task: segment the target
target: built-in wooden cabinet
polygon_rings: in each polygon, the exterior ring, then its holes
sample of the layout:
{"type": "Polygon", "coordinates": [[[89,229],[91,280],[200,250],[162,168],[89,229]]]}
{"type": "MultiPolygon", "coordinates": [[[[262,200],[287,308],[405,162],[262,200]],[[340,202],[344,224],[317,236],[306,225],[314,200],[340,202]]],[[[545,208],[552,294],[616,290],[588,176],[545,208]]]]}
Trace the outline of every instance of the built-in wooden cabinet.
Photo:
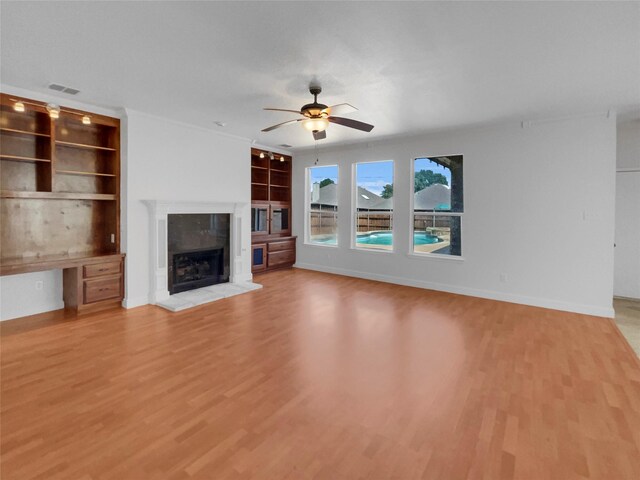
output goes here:
{"type": "Polygon", "coordinates": [[[121,301],[124,281],[122,263],[124,257],[120,252],[120,123],[119,119],[55,105],[53,114],[46,103],[2,93],[0,99],[0,274],[5,275],[57,268],[65,268],[65,305],[80,310],[85,305],[97,306],[121,301]],[[94,280],[101,268],[106,268],[109,278],[94,280]]]}
{"type": "Polygon", "coordinates": [[[289,156],[256,149],[251,149],[251,184],[252,200],[251,217],[252,239],[252,271],[256,273],[271,269],[289,267],[295,262],[295,237],[291,237],[291,178],[292,158],[289,156]],[[280,248],[285,245],[285,249],[280,248]]]}

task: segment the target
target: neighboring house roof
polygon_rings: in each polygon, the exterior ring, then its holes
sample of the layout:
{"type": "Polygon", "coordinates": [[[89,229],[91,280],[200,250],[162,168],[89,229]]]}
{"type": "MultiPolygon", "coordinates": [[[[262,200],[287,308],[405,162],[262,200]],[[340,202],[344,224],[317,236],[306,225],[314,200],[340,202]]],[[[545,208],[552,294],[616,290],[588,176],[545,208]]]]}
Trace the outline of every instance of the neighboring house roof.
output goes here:
{"type": "Polygon", "coordinates": [[[337,206],[337,184],[329,184],[319,189],[319,198],[312,204],[318,204],[326,206],[337,206]]]}
{"type": "Polygon", "coordinates": [[[426,188],[415,193],[414,196],[414,210],[449,210],[451,203],[451,192],[450,187],[440,184],[433,184],[426,188]]]}
{"type": "Polygon", "coordinates": [[[371,209],[375,207],[382,199],[380,196],[362,187],[358,187],[357,196],[357,209],[371,209]]]}
{"type": "MultiPolygon", "coordinates": [[[[419,191],[414,194],[414,210],[445,210],[450,209],[451,199],[451,192],[450,187],[439,184],[434,184],[419,191]]],[[[385,199],[374,193],[362,187],[358,187],[357,204],[357,209],[376,210],[389,210],[393,209],[393,199],[385,199]]],[[[337,206],[337,184],[329,184],[319,189],[319,195],[317,200],[311,203],[315,205],[332,206],[337,206]]]]}

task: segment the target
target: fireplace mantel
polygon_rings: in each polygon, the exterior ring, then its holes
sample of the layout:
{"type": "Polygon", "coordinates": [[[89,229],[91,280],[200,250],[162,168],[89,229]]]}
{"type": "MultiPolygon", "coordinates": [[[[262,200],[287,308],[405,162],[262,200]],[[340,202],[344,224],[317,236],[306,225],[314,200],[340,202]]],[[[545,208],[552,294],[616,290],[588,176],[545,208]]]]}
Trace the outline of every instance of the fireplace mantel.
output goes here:
{"type": "Polygon", "coordinates": [[[155,304],[166,299],[170,296],[168,288],[168,249],[167,227],[169,214],[231,214],[230,229],[230,283],[239,283],[251,281],[251,270],[250,265],[244,265],[242,251],[242,230],[243,216],[247,210],[248,203],[208,202],[190,201],[154,200],[143,200],[149,211],[150,227],[150,283],[151,287],[150,302],[155,304]]]}

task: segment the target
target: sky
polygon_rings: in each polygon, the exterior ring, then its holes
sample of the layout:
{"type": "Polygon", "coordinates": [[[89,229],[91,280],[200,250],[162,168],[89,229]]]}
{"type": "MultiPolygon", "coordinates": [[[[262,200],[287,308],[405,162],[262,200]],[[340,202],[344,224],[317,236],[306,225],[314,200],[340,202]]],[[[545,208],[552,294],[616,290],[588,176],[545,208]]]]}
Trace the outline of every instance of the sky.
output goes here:
{"type": "MultiPolygon", "coordinates": [[[[358,163],[356,168],[358,185],[376,194],[380,195],[383,189],[384,185],[393,183],[393,161],[386,161],[382,162],[358,163]]],[[[330,178],[336,183],[338,183],[338,166],[321,166],[310,169],[311,174],[310,185],[326,178],[330,178]]],[[[427,158],[420,158],[415,160],[414,165],[415,171],[426,170],[431,170],[435,173],[440,173],[444,175],[451,184],[451,174],[449,169],[441,166],[427,158]]]]}

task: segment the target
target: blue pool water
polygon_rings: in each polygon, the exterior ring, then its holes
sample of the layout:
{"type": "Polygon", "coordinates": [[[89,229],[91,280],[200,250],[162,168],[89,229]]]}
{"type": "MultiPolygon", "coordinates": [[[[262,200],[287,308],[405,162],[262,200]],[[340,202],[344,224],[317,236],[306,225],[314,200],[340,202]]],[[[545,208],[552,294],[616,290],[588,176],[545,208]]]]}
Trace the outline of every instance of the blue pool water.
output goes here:
{"type": "MultiPolygon", "coordinates": [[[[376,245],[392,245],[393,234],[390,232],[370,232],[372,233],[358,234],[357,239],[357,244],[376,245]]],[[[414,245],[421,245],[432,244],[442,242],[437,236],[431,235],[424,232],[414,232],[414,245]]],[[[329,236],[325,238],[314,240],[314,243],[318,243],[334,245],[336,244],[336,237],[329,236]]]]}
{"type": "MultiPolygon", "coordinates": [[[[357,244],[376,245],[392,245],[393,235],[391,232],[373,232],[371,233],[357,235],[357,244]]],[[[414,232],[414,245],[422,245],[438,243],[442,241],[436,236],[428,234],[424,232],[414,232]]]]}

